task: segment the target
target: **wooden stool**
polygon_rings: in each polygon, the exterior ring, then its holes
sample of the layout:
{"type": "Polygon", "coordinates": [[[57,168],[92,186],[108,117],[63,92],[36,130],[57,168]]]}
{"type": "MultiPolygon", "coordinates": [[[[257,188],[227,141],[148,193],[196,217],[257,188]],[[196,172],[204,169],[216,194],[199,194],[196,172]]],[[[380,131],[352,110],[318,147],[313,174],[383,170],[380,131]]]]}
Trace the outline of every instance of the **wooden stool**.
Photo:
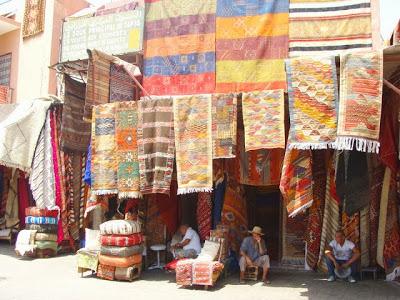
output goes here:
{"type": "Polygon", "coordinates": [[[244,275],[244,280],[249,280],[256,281],[258,280],[258,276],[259,268],[256,266],[247,266],[244,275]]]}
{"type": "Polygon", "coordinates": [[[377,267],[365,267],[367,268],[362,268],[360,274],[360,279],[363,280],[363,273],[373,273],[373,279],[375,280],[377,279],[377,275],[378,269],[377,267]]]}

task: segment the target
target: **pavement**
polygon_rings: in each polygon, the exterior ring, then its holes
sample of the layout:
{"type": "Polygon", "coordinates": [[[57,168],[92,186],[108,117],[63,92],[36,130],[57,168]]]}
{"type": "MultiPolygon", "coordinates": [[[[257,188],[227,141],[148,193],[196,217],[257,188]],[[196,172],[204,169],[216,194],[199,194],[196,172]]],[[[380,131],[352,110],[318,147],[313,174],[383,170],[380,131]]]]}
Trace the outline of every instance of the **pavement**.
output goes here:
{"type": "Polygon", "coordinates": [[[271,270],[271,285],[263,286],[261,282],[257,282],[240,285],[236,275],[219,281],[216,286],[207,291],[199,287],[182,288],[176,285],[174,275],[157,270],[145,271],[141,279],[132,283],[128,282],[108,281],[99,279],[90,275],[81,278],[77,272],[74,255],[66,255],[45,259],[20,259],[15,256],[13,248],[6,243],[0,242],[0,300],[65,300],[83,300],[152,299],[165,299],[184,300],[211,299],[241,300],[286,299],[290,300],[301,299],[338,299],[342,300],[349,299],[400,299],[400,286],[383,280],[366,280],[351,284],[347,282],[339,281],[328,283],[323,275],[312,272],[271,270]]]}

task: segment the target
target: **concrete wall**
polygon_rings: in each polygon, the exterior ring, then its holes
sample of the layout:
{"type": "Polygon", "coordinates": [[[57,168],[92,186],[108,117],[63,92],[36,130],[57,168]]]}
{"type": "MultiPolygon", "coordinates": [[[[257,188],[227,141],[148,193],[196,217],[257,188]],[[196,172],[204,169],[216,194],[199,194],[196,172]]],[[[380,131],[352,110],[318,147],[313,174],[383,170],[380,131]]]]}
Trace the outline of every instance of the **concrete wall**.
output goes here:
{"type": "Polygon", "coordinates": [[[4,55],[10,53],[12,54],[11,68],[10,81],[10,87],[12,90],[12,97],[10,101],[15,102],[17,98],[17,86],[18,76],[19,54],[20,30],[18,29],[5,34],[0,36],[0,55],[4,55]]]}

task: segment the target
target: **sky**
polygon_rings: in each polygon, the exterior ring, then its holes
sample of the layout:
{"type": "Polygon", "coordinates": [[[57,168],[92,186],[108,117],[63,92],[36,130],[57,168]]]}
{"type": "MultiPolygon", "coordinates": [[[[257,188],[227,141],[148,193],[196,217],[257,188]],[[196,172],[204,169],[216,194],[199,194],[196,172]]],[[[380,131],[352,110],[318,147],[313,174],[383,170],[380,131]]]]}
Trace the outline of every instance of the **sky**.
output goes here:
{"type": "MultiPolygon", "coordinates": [[[[384,40],[390,38],[392,32],[396,24],[400,18],[400,0],[380,0],[381,20],[381,33],[384,40]]],[[[112,0],[87,0],[96,5],[100,5],[108,2],[112,2],[112,0]]],[[[197,1],[199,0],[192,0],[197,1]]]]}

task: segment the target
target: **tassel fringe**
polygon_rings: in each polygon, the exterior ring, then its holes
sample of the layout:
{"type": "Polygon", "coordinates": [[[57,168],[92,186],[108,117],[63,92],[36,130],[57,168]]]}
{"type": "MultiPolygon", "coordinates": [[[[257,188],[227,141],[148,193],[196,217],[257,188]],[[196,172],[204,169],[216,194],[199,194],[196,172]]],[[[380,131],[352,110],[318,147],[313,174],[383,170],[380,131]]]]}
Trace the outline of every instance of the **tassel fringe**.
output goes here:
{"type": "Polygon", "coordinates": [[[314,150],[327,149],[331,148],[331,149],[335,147],[335,142],[331,142],[327,143],[291,143],[287,146],[290,150],[294,149],[305,150],[310,150],[308,149],[314,150]]]}
{"type": "Polygon", "coordinates": [[[210,193],[214,190],[211,188],[179,188],[177,192],[178,195],[183,194],[197,193],[202,192],[210,193]]]}
{"type": "Polygon", "coordinates": [[[118,198],[120,199],[131,198],[141,198],[144,196],[139,192],[119,192],[118,194],[118,198]]]}
{"type": "Polygon", "coordinates": [[[353,150],[354,148],[358,151],[363,152],[374,153],[378,154],[379,152],[380,145],[379,141],[375,141],[363,138],[349,137],[337,137],[334,149],[341,150],[353,150]]]}
{"type": "Polygon", "coordinates": [[[118,190],[114,189],[112,190],[92,190],[92,193],[95,195],[109,195],[118,194],[118,190]]]}

